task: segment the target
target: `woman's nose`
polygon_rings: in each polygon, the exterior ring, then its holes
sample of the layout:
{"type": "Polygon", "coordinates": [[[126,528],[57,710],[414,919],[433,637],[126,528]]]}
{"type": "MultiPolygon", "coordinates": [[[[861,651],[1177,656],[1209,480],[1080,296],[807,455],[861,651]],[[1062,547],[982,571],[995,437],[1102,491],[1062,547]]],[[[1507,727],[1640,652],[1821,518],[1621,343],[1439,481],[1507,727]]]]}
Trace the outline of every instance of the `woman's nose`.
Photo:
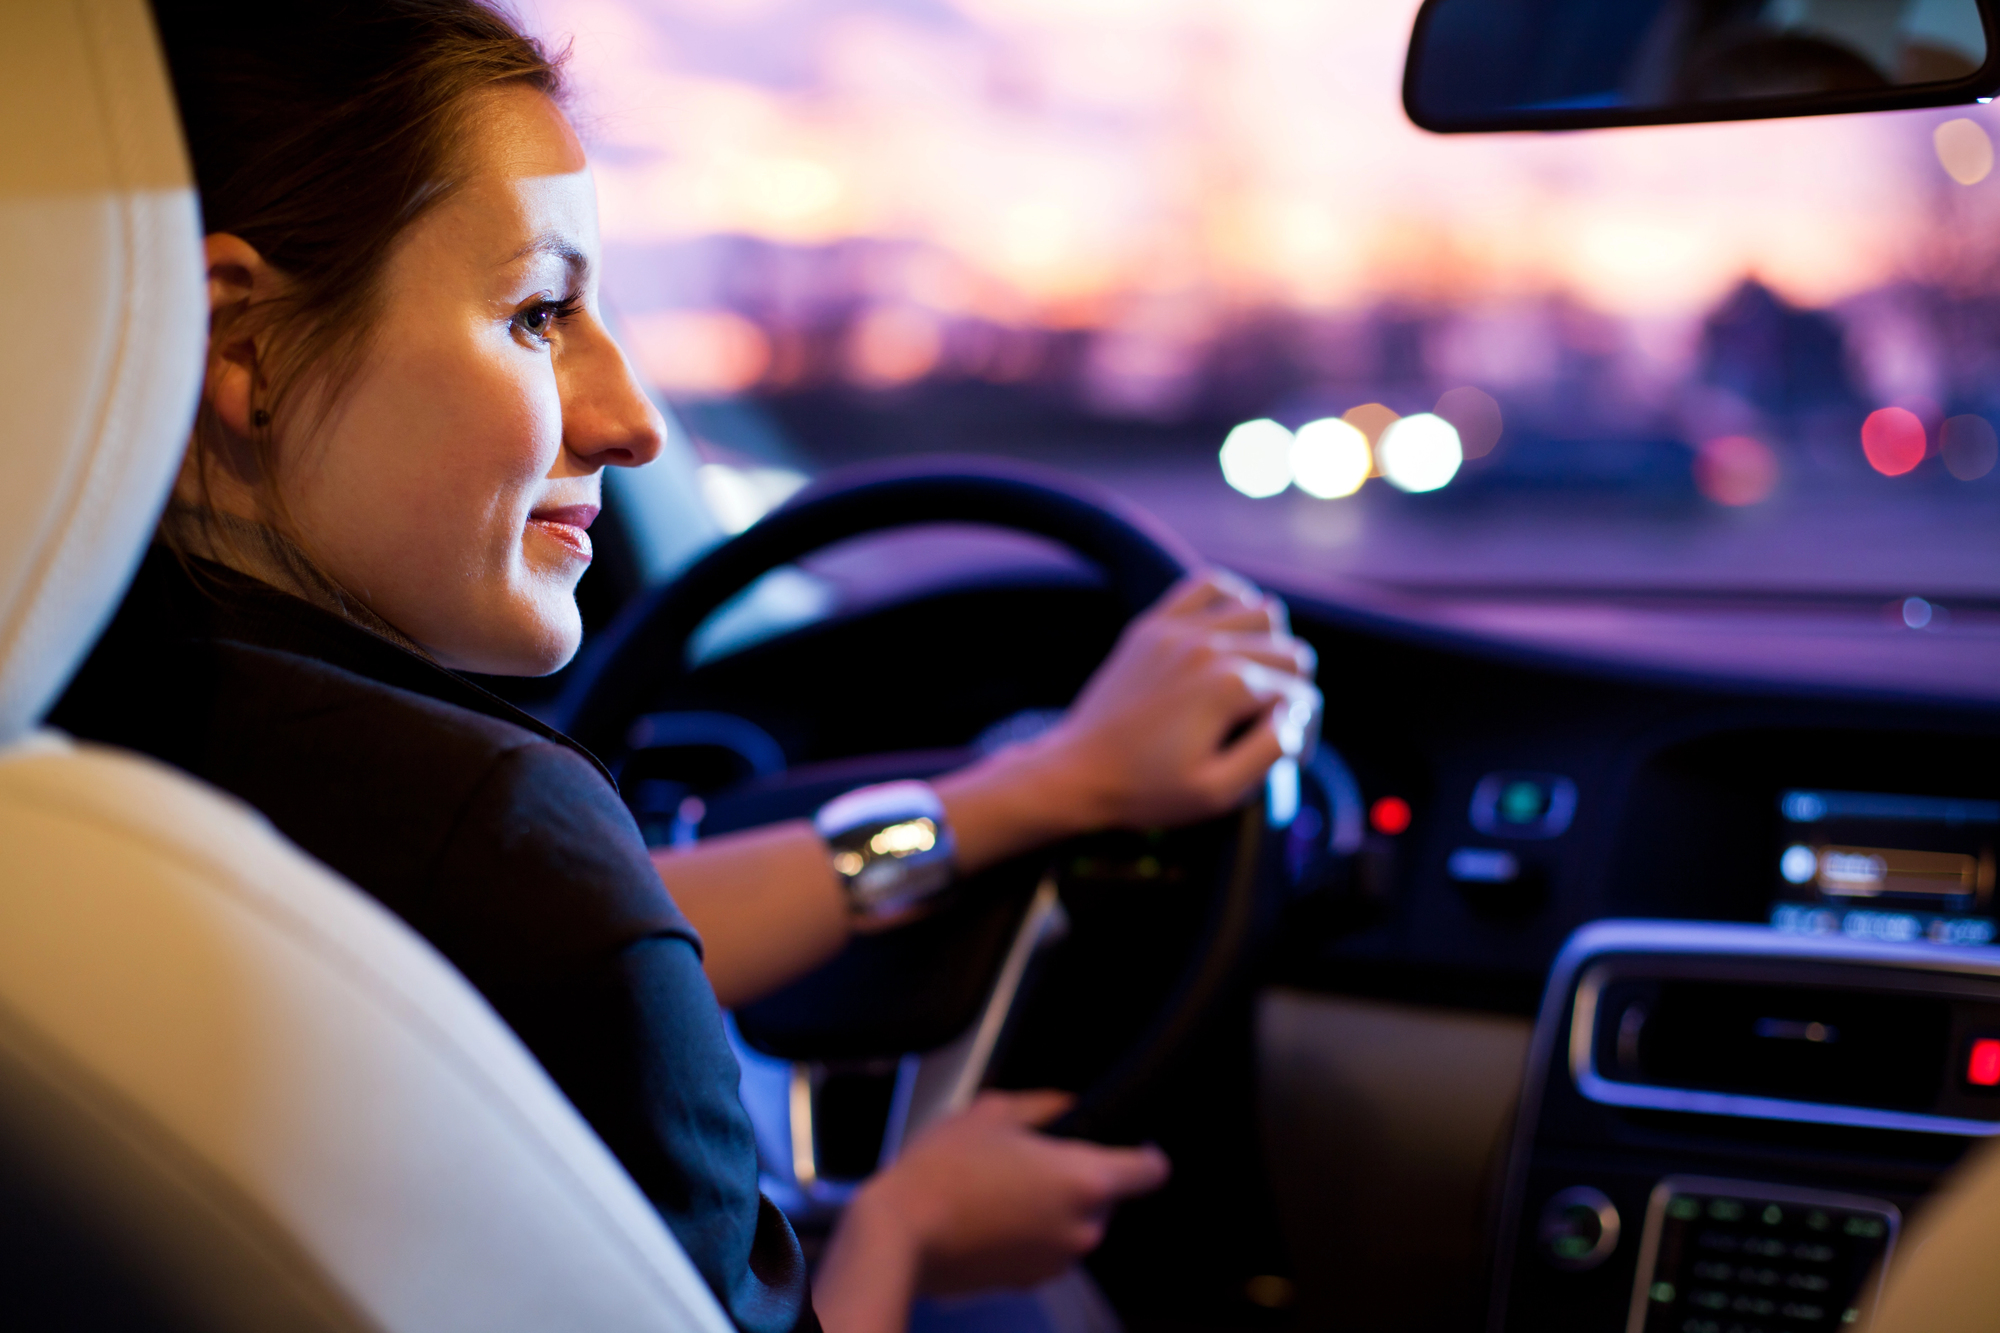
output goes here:
{"type": "Polygon", "coordinates": [[[572,341],[560,372],[565,447],[582,462],[594,467],[616,466],[637,467],[655,460],[663,447],[665,426],[660,414],[641,387],[626,356],[608,332],[600,328],[582,347],[572,341]]]}

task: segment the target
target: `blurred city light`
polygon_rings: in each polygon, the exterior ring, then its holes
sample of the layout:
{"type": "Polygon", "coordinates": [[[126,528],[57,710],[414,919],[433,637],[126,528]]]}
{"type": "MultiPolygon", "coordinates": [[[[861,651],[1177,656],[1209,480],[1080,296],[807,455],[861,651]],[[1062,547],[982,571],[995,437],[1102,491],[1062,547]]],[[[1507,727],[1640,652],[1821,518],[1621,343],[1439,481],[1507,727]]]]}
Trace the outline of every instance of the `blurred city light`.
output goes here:
{"type": "Polygon", "coordinates": [[[1234,489],[1251,498],[1267,498],[1283,492],[1293,481],[1291,457],[1293,437],[1291,432],[1274,420],[1264,418],[1242,423],[1231,430],[1218,453],[1225,481],[1234,489]]]}
{"type": "Polygon", "coordinates": [[[1697,450],[1693,469],[1697,488],[1707,498],[1723,505],[1735,507],[1757,504],[1767,499],[1775,488],[1779,475],[1777,455],[1759,439],[1743,435],[1731,435],[1705,441],[1697,450]]]}
{"type": "Polygon", "coordinates": [[[757,324],[736,312],[694,309],[650,311],[621,320],[620,332],[637,369],[653,386],[670,395],[697,398],[726,397],[750,388],[764,376],[772,361],[769,338],[757,324]]]}
{"type": "Polygon", "coordinates": [[[1463,461],[1463,451],[1457,431],[1449,422],[1434,414],[1423,413],[1401,418],[1390,424],[1383,432],[1377,451],[1381,473],[1392,485],[1407,492],[1429,492],[1447,485],[1456,474],[1463,461]]]}
{"type": "Polygon", "coordinates": [[[1943,423],[1940,433],[1940,452],[1945,466],[1952,476],[1961,481],[1973,481],[1985,476],[2000,462],[2000,439],[1991,423],[1981,416],[1967,414],[1951,417],[1943,423]]]}
{"type": "Polygon", "coordinates": [[[1476,387],[1463,386],[1446,391],[1439,399],[1434,409],[1435,414],[1451,423],[1458,432],[1464,457],[1469,460],[1484,457],[1496,447],[1503,432],[1503,419],[1499,404],[1491,395],[1476,387]]]}
{"type": "Polygon", "coordinates": [[[1994,161],[1994,150],[1990,136],[1980,124],[1968,118],[1956,118],[1938,125],[1933,133],[1933,143],[1939,162],[1953,179],[1963,185],[1973,185],[1986,178],[1991,172],[1994,161]]]}
{"type": "Polygon", "coordinates": [[[1290,449],[1290,465],[1293,478],[1301,489],[1318,498],[1330,499],[1348,496],[1358,491],[1373,469],[1373,460],[1367,437],[1351,423],[1338,418],[1322,418],[1306,423],[1297,431],[1290,449]]]}
{"type": "MultiPolygon", "coordinates": [[[[972,447],[1061,460],[1153,507],[1205,549],[1329,577],[1366,570],[1451,582],[1465,575],[1764,583],[1888,580],[1870,598],[1985,578],[2000,492],[2000,188],[1945,188],[1990,171],[1989,110],[1789,119],[1576,136],[1429,136],[1407,121],[1398,88],[1416,0],[1316,5],[1277,0],[515,0],[533,30],[557,47],[575,37],[569,85],[601,197],[605,295],[639,375],[675,402],[704,460],[819,468],[886,453],[972,447]],[[1455,429],[1462,468],[1435,467],[1452,504],[1409,503],[1363,483],[1352,502],[1217,508],[1214,466],[1177,443],[1216,448],[1232,424],[1269,416],[1290,426],[1338,414],[1367,439],[1373,475],[1414,478],[1380,446],[1399,413],[1428,411],[1455,429]],[[1913,411],[1873,423],[1854,456],[1864,417],[1886,403],[1913,411]]],[[[1223,460],[1229,484],[1250,495],[1338,494],[1352,481],[1353,443],[1285,439],[1273,423],[1223,460]]],[[[742,524],[769,502],[745,477],[717,473],[704,483],[742,524]]]]}
{"type": "Polygon", "coordinates": [[[1873,412],[1864,421],[1861,432],[1864,453],[1871,466],[1883,475],[1896,476],[1910,472],[1922,462],[1927,448],[1927,434],[1921,419],[1915,413],[1900,407],[1888,407],[1873,412]]]}
{"type": "Polygon", "coordinates": [[[1378,446],[1386,429],[1400,418],[1400,414],[1380,402],[1367,402],[1351,408],[1344,412],[1341,419],[1361,432],[1370,446],[1378,446]]]}
{"type": "Polygon", "coordinates": [[[878,307],[862,316],[849,330],[846,349],[849,377],[857,384],[876,389],[892,388],[920,379],[936,368],[943,350],[943,332],[937,317],[920,308],[906,305],[878,307]]]}

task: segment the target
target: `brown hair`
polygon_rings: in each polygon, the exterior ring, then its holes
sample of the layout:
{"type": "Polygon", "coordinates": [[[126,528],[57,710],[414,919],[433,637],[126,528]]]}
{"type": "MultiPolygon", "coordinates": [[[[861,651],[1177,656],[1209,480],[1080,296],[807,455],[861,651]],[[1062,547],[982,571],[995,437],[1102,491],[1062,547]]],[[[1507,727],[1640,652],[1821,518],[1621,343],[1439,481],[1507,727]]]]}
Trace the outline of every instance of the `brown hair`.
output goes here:
{"type": "MultiPolygon", "coordinates": [[[[380,303],[381,274],[401,234],[452,191],[475,93],[516,83],[559,98],[561,56],[552,57],[500,10],[476,0],[157,0],[154,7],[192,158],[206,231],[242,237],[288,280],[286,294],[234,316],[255,326],[215,327],[211,336],[258,336],[260,389],[252,404],[275,421],[309,401],[323,414],[362,360],[380,303]]],[[[189,444],[202,492],[224,428],[204,401],[189,444]]],[[[252,431],[258,484],[275,518],[284,514],[273,480],[272,431],[266,426],[252,431]]]]}

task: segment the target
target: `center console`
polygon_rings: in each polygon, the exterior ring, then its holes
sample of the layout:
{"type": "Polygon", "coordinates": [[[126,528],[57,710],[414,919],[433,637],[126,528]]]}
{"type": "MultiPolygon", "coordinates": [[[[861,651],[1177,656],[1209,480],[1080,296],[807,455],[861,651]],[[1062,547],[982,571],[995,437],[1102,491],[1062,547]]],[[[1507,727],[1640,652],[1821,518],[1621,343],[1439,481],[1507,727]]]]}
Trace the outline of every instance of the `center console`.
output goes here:
{"type": "Polygon", "coordinates": [[[1558,958],[1536,1027],[1506,1187],[1490,1329],[1495,1333],[1536,1333],[1550,1329],[1635,1333],[1767,1333],[1833,1329],[1865,1322],[1879,1265],[1893,1250],[1905,1215],[1970,1147],[2000,1132],[2000,949],[1940,945],[1981,931],[1992,886],[1985,810],[1891,809],[1850,793],[1789,792],[1779,900],[1771,926],[1608,920],[1580,929],[1558,958]]]}

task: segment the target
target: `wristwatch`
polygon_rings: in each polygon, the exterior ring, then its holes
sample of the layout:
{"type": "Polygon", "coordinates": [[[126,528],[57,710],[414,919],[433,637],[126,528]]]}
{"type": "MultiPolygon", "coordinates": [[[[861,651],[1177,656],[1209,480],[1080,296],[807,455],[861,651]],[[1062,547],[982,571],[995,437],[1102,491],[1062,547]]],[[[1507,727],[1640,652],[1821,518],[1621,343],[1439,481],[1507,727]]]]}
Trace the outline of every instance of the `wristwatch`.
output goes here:
{"type": "Polygon", "coordinates": [[[825,804],[814,818],[815,829],[827,844],[832,868],[847,892],[851,916],[865,920],[879,920],[902,914],[935,896],[952,881],[955,843],[940,797],[927,782],[900,781],[857,788],[825,804]]]}

